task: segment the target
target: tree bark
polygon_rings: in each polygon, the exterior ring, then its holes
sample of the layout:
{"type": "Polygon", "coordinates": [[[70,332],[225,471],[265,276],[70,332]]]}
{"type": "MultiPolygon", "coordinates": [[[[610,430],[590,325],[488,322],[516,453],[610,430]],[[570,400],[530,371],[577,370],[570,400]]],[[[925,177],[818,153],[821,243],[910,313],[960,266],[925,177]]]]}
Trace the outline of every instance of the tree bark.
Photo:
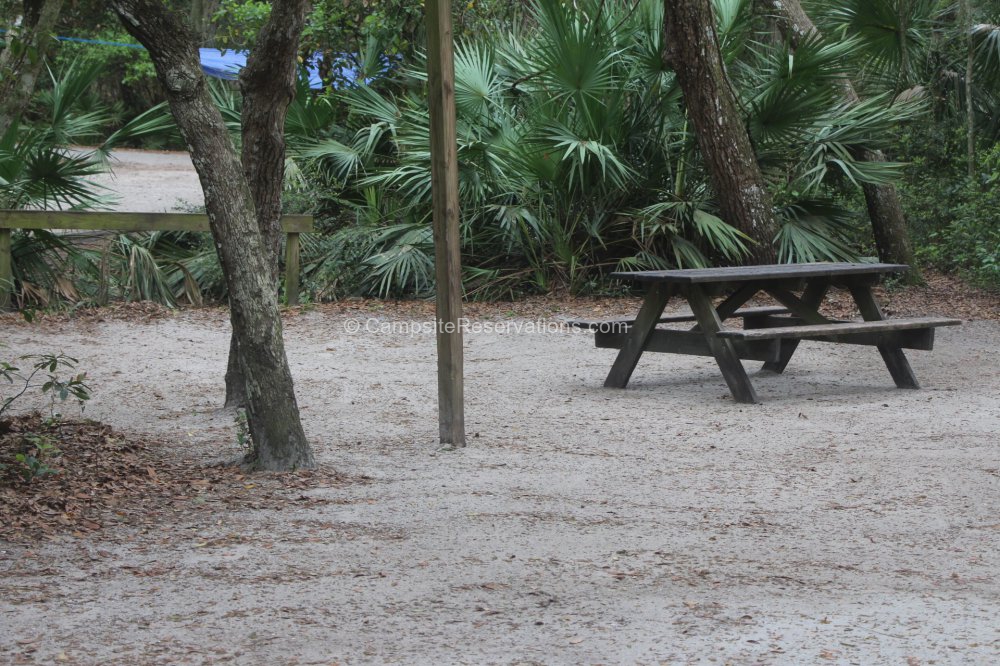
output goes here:
{"type": "MultiPolygon", "coordinates": [[[[257,41],[239,78],[243,102],[241,119],[242,125],[242,166],[253,195],[257,221],[267,253],[274,289],[277,290],[282,237],[281,222],[282,195],[286,152],[285,125],[287,110],[295,95],[297,78],[297,52],[309,7],[309,0],[273,0],[269,17],[259,34],[257,41]]],[[[238,343],[234,333],[226,375],[226,407],[242,406],[246,399],[241,390],[244,383],[235,348],[238,343]]]]}
{"type": "Polygon", "coordinates": [[[776,259],[774,240],[778,231],[771,198],[766,188],[750,139],[724,68],[713,16],[709,0],[665,0],[664,21],[665,62],[676,73],[719,204],[722,218],[749,236],[754,242],[751,252],[751,261],[760,264],[774,263],[776,259]]]}
{"type": "Polygon", "coordinates": [[[30,102],[36,82],[44,64],[49,39],[60,13],[63,0],[24,0],[20,29],[12,29],[6,34],[7,46],[0,54],[0,138],[19,119],[30,102]]]}
{"type": "Polygon", "coordinates": [[[240,364],[240,358],[238,348],[238,337],[235,330],[232,330],[225,379],[225,396],[224,409],[238,409],[246,406],[246,388],[243,370],[240,364]]]}
{"type": "MultiPolygon", "coordinates": [[[[884,262],[910,265],[911,269],[906,278],[911,283],[919,282],[921,278],[917,267],[907,224],[900,198],[896,188],[893,184],[881,185],[863,183],[862,187],[879,257],[884,262]]],[[[778,21],[778,25],[794,47],[805,37],[818,31],[798,0],[764,0],[778,21]]],[[[845,76],[839,80],[844,99],[851,104],[857,104],[860,99],[850,79],[845,76]]],[[[856,157],[869,162],[886,162],[886,156],[879,150],[864,150],[856,157]]]]}
{"type": "Polygon", "coordinates": [[[212,101],[201,68],[193,35],[182,19],[159,0],[111,0],[126,30],[147,48],[201,182],[210,224],[230,295],[230,314],[246,388],[248,426],[254,447],[253,466],[259,469],[283,470],[315,466],[313,454],[303,432],[286,355],[272,271],[257,222],[250,188],[220,113],[212,101]]]}
{"type": "Polygon", "coordinates": [[[967,173],[969,180],[974,182],[976,175],[976,146],[974,92],[974,61],[975,49],[973,39],[973,18],[970,0],[960,0],[960,28],[966,36],[966,68],[964,86],[966,107],[967,173]]]}
{"type": "Polygon", "coordinates": [[[308,0],[273,0],[268,20],[263,27],[239,79],[243,99],[242,114],[242,165],[253,194],[258,220],[272,270],[271,275],[277,288],[279,259],[282,241],[281,212],[286,149],[285,138],[285,124],[288,107],[295,98],[298,66],[297,52],[309,5],[308,0]]]}

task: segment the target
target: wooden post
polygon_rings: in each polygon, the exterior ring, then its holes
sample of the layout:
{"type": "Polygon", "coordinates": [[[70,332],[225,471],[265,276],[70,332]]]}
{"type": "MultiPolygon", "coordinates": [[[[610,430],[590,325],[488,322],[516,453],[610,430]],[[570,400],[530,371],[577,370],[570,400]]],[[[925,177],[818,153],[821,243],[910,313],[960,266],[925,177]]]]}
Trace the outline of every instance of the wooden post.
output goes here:
{"type": "Polygon", "coordinates": [[[11,239],[12,235],[12,230],[8,228],[0,228],[0,310],[6,310],[11,305],[13,289],[12,243],[11,239]]]}
{"type": "Polygon", "coordinates": [[[464,447],[466,443],[464,420],[463,335],[461,328],[462,294],[459,220],[458,179],[453,43],[450,0],[425,0],[428,49],[428,77],[432,174],[433,223],[436,269],[436,328],[438,363],[438,382],[440,443],[446,447],[464,447]]]}
{"type": "MultiPolygon", "coordinates": [[[[20,210],[0,210],[0,250],[0,309],[6,309],[12,301],[13,282],[12,278],[11,229],[110,230],[125,232],[156,231],[185,231],[208,232],[210,228],[207,215],[201,214],[56,211],[20,210]]],[[[284,215],[281,219],[282,229],[287,233],[285,290],[289,305],[297,305],[300,286],[300,241],[299,234],[313,231],[313,218],[308,215],[284,215]]]]}
{"type": "Polygon", "coordinates": [[[288,306],[298,305],[299,297],[300,248],[300,241],[298,233],[288,233],[286,241],[285,268],[285,293],[288,306]]]}

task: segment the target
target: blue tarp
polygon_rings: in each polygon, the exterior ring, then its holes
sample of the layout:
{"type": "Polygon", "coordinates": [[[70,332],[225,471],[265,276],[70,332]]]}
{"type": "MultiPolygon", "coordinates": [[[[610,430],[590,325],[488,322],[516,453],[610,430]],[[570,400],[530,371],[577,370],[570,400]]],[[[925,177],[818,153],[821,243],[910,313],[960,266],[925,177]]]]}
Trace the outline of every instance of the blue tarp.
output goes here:
{"type": "MultiPolygon", "coordinates": [[[[218,49],[208,48],[199,49],[202,69],[206,75],[221,79],[234,80],[238,77],[239,72],[246,64],[247,52],[228,50],[224,52],[218,49]]],[[[324,86],[317,67],[313,65],[307,68],[309,79],[309,85],[311,89],[322,89],[324,86]]]]}

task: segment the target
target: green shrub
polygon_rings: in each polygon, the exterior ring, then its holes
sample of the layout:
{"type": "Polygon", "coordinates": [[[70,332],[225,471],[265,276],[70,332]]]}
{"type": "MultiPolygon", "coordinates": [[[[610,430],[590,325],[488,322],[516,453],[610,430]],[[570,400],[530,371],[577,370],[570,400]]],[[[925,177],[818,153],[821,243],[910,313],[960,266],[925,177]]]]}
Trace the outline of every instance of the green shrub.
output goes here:
{"type": "Polygon", "coordinates": [[[1000,145],[977,154],[978,177],[971,183],[966,174],[964,129],[926,123],[902,135],[899,150],[912,159],[901,187],[904,203],[913,233],[919,259],[945,271],[958,273],[973,283],[989,289],[1000,290],[1000,145]]]}

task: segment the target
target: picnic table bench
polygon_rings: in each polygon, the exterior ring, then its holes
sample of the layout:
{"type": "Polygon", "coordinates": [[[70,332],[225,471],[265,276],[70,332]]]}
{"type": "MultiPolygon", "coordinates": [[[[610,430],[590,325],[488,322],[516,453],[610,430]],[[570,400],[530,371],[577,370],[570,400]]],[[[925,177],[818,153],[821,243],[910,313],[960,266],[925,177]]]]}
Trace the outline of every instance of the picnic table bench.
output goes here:
{"type": "Polygon", "coordinates": [[[932,350],[935,328],[960,324],[961,320],[929,317],[886,319],[872,294],[872,287],[882,275],[906,272],[910,267],[897,264],[811,263],[736,267],[611,273],[612,278],[647,284],[647,292],[636,318],[605,321],[571,321],[572,325],[594,331],[596,347],[620,350],[604,383],[606,387],[625,388],[643,352],[660,352],[714,357],[736,402],[755,403],[759,401],[741,360],[763,361],[763,369],[782,374],[802,339],[877,347],[897,387],[917,389],[919,384],[902,349],[932,350]],[[831,287],[847,288],[864,320],[848,321],[827,318],[818,310],[831,287]],[[672,296],[685,298],[691,312],[664,316],[663,311],[672,296]],[[742,307],[762,291],[780,305],[759,307],[742,307]],[[658,324],[672,324],[695,321],[695,326],[688,330],[658,328],[658,324]],[[725,328],[724,321],[741,317],[743,328],[725,328]],[[729,292],[717,307],[711,302],[714,295],[729,292]]]}

